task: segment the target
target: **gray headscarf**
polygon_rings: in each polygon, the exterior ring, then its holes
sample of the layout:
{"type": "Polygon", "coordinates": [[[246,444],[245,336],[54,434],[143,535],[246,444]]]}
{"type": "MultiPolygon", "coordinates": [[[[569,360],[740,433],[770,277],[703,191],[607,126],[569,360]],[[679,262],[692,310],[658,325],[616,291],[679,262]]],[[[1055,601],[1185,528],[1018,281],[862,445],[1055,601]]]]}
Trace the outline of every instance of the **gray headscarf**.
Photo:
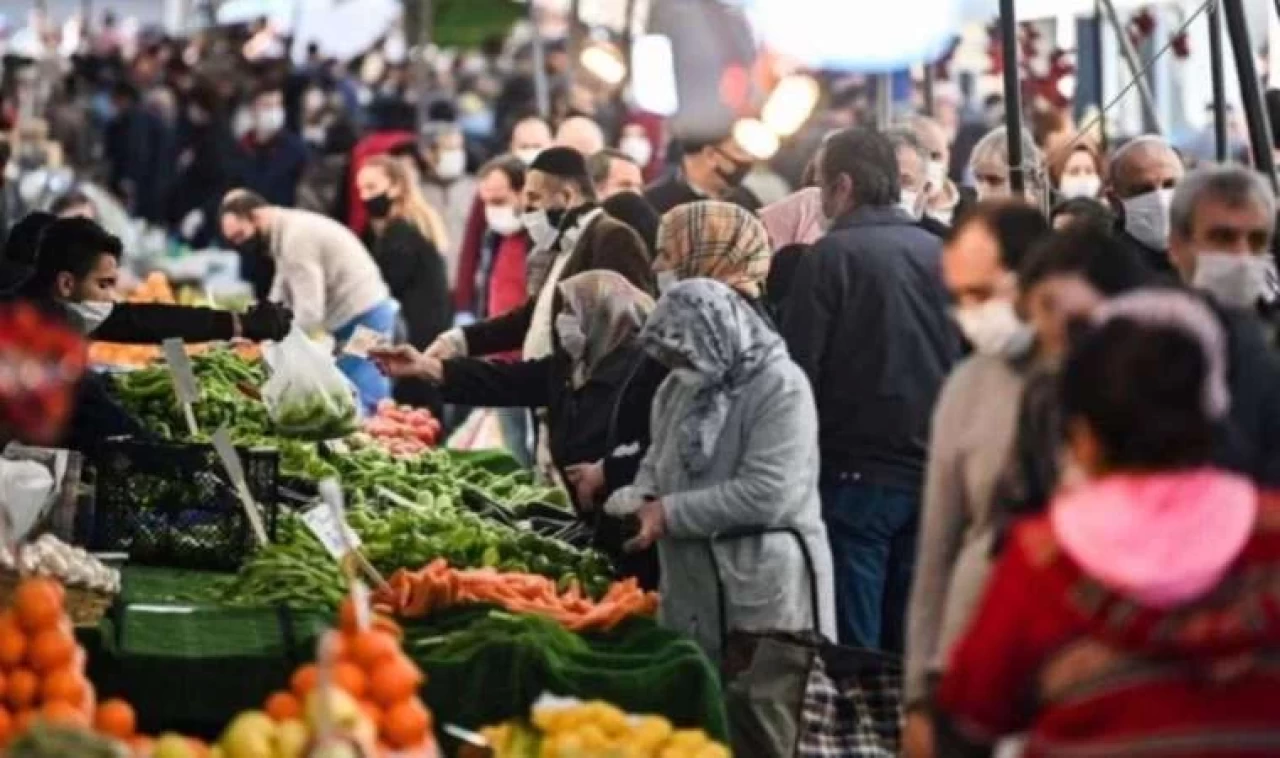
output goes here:
{"type": "Polygon", "coordinates": [[[640,336],[640,344],[654,358],[673,368],[688,367],[700,374],[701,380],[685,418],[680,422],[678,443],[681,460],[689,474],[698,474],[707,468],[735,397],[770,362],[786,358],[787,354],[782,338],[744,302],[742,296],[720,282],[708,279],[690,279],[679,283],[661,298],[640,336]]]}

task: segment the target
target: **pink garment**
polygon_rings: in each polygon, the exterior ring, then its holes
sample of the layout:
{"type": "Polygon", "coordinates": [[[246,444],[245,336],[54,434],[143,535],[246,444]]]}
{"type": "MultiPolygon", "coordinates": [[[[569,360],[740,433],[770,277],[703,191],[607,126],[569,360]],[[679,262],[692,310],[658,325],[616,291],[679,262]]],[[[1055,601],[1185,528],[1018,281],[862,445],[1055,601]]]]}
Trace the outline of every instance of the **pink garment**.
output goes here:
{"type": "Polygon", "coordinates": [[[759,215],[768,233],[774,251],[793,244],[812,244],[825,234],[825,216],[822,210],[820,188],[810,187],[798,191],[762,209],[759,215]]]}
{"type": "Polygon", "coordinates": [[[1085,572],[1109,588],[1151,608],[1164,610],[1196,599],[1216,587],[1249,540],[1257,516],[1258,500],[1254,484],[1239,476],[1210,468],[1186,472],[1144,475],[1114,475],[1083,484],[1056,496],[1051,508],[1052,526],[1060,544],[1085,572]]]}

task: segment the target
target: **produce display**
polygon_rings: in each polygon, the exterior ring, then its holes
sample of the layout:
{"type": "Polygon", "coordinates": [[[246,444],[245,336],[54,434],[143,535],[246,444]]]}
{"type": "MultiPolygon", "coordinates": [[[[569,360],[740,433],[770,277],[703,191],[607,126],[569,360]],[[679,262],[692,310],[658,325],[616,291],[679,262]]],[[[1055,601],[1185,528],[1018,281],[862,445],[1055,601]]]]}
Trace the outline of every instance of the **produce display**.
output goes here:
{"type": "Polygon", "coordinates": [[[641,590],[634,579],[614,582],[599,601],[584,597],[576,581],[571,581],[568,589],[562,592],[555,583],[543,576],[525,573],[503,572],[490,568],[463,570],[452,569],[444,559],[437,559],[418,571],[399,570],[391,577],[387,586],[379,590],[374,600],[399,616],[410,618],[422,617],[438,609],[464,603],[495,603],[513,612],[537,614],[551,618],[574,631],[593,629],[609,630],[627,618],[638,615],[651,616],[657,611],[658,595],[641,590]]]}
{"type": "Polygon", "coordinates": [[[344,437],[356,431],[359,414],[353,393],[345,390],[287,395],[278,403],[269,409],[275,429],[282,434],[303,439],[326,440],[344,437]]]}
{"type": "Polygon", "coordinates": [[[68,586],[80,587],[105,593],[114,594],[120,591],[120,572],[107,566],[83,549],[66,544],[51,534],[44,534],[33,543],[22,547],[16,563],[10,550],[6,547],[0,547],[0,567],[23,574],[53,578],[68,586]]]}
{"type": "Polygon", "coordinates": [[[401,406],[390,400],[384,400],[378,404],[375,415],[364,420],[360,432],[351,438],[351,444],[356,447],[377,446],[393,456],[415,456],[436,445],[441,433],[441,423],[426,409],[416,409],[409,406],[401,406]]]}
{"type": "Polygon", "coordinates": [[[545,697],[532,708],[532,723],[510,722],[481,730],[496,758],[730,758],[731,752],[727,747],[712,740],[701,730],[676,730],[668,720],[660,716],[632,716],[605,702],[584,702],[545,697]]]}
{"type": "MultiPolygon", "coordinates": [[[[206,436],[225,424],[236,441],[263,437],[270,432],[270,421],[265,407],[255,396],[257,388],[266,381],[265,368],[261,362],[246,360],[230,349],[216,349],[192,358],[192,368],[199,384],[200,396],[193,409],[200,430],[206,436]]],[[[178,402],[170,372],[166,366],[156,366],[127,373],[114,379],[117,398],[125,408],[140,419],[159,436],[169,438],[186,438],[186,429],[182,408],[178,402]]]]}

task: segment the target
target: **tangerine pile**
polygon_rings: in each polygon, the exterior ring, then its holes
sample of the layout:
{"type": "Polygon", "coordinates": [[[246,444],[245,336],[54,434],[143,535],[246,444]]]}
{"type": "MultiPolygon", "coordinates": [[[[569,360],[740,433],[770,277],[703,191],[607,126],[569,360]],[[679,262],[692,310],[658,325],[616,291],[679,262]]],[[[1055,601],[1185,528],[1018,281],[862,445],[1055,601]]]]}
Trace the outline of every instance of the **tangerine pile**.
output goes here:
{"type": "MultiPolygon", "coordinates": [[[[427,744],[432,733],[432,715],[418,695],[418,690],[426,681],[425,675],[404,653],[400,644],[400,630],[392,623],[379,617],[369,629],[359,629],[352,604],[349,598],[343,603],[340,613],[340,632],[335,666],[332,675],[334,684],[357,701],[371,723],[376,724],[380,748],[398,751],[416,749],[427,744]]],[[[319,671],[315,663],[302,666],[291,677],[289,690],[276,692],[267,698],[264,709],[273,720],[280,722],[301,718],[307,697],[317,686],[319,671]]]]}

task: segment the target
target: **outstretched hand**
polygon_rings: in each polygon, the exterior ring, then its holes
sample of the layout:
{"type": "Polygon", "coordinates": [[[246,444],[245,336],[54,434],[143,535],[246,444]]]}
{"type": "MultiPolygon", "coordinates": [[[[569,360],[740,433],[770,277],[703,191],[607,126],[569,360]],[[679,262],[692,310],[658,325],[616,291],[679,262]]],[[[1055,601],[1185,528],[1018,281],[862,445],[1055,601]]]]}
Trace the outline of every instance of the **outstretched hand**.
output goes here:
{"type": "Polygon", "coordinates": [[[408,344],[373,348],[369,350],[369,357],[386,376],[397,379],[408,378],[416,378],[425,379],[438,384],[443,381],[443,366],[440,360],[423,354],[408,344]]]}

